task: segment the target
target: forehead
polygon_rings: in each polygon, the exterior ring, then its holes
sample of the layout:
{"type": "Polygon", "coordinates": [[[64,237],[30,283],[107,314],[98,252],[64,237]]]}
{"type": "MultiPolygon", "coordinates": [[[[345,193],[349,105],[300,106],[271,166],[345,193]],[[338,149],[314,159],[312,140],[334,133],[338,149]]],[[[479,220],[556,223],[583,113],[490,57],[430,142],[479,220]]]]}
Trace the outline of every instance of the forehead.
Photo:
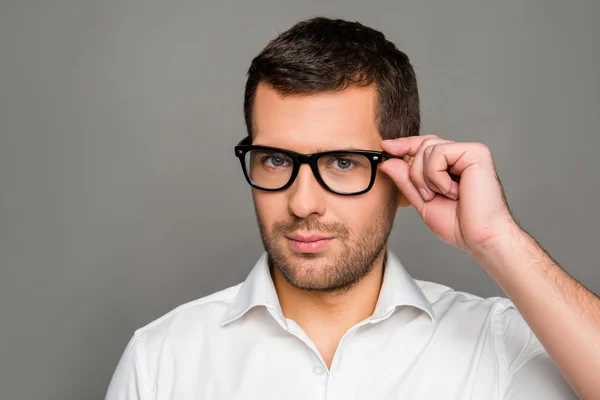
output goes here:
{"type": "Polygon", "coordinates": [[[324,92],[320,93],[283,96],[262,81],[258,86],[253,107],[253,144],[278,147],[305,153],[334,149],[357,148],[379,150],[380,137],[375,122],[376,92],[374,86],[362,87],[353,87],[337,92],[324,92]]]}

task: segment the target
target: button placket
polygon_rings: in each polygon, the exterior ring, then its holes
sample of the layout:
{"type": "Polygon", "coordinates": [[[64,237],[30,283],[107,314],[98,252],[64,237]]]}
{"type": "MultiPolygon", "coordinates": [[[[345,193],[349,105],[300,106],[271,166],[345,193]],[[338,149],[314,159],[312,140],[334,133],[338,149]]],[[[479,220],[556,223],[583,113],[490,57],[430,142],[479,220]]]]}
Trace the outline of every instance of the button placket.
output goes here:
{"type": "Polygon", "coordinates": [[[303,342],[306,343],[305,344],[312,353],[313,356],[316,357],[316,364],[314,364],[312,371],[314,375],[322,377],[324,376],[327,377],[327,372],[324,366],[324,362],[316,346],[312,341],[305,333],[301,327],[294,321],[286,318],[286,325],[288,332],[295,336],[303,342]]]}
{"type": "Polygon", "coordinates": [[[353,371],[352,365],[353,355],[352,348],[360,327],[367,324],[369,320],[363,320],[348,330],[342,337],[335,353],[330,372],[327,392],[329,397],[333,398],[354,399],[354,387],[357,381],[352,377],[353,371]]]}

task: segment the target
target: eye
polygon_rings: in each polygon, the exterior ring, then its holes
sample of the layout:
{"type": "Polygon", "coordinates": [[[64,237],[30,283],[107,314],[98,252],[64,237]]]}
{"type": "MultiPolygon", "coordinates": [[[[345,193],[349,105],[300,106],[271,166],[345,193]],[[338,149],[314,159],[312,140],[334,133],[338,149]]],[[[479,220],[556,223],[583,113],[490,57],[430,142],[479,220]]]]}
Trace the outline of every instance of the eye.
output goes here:
{"type": "Polygon", "coordinates": [[[263,160],[263,161],[267,166],[277,168],[281,167],[286,166],[287,162],[286,158],[283,155],[279,154],[275,154],[273,155],[265,156],[263,160]]]}
{"type": "Polygon", "coordinates": [[[347,154],[339,154],[323,156],[320,160],[320,168],[325,168],[333,172],[344,173],[357,172],[366,170],[370,171],[371,165],[369,159],[363,155],[355,154],[347,154]]]}
{"type": "Polygon", "coordinates": [[[336,157],[332,162],[333,166],[341,170],[347,170],[351,168],[354,164],[353,161],[347,158],[336,157]]]}

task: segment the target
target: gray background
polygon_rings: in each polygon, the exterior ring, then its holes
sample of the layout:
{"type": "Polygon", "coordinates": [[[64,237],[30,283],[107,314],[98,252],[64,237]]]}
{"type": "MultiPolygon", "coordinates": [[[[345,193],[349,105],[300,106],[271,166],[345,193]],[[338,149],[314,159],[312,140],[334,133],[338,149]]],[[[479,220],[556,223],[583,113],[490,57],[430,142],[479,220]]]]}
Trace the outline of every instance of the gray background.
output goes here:
{"type": "MultiPolygon", "coordinates": [[[[118,360],[133,331],[183,303],[243,281],[262,250],[249,192],[231,148],[244,134],[242,98],[246,70],[252,57],[272,38],[302,18],[321,15],[357,20],[381,30],[410,56],[417,72],[422,100],[423,131],[456,140],[485,142],[492,151],[511,206],[519,222],[575,277],[598,294],[600,288],[597,252],[600,227],[598,165],[600,38],[600,2],[590,1],[345,1],[234,1],[54,0],[50,1],[4,0],[0,3],[0,399],[101,399],[118,360]]],[[[442,243],[424,226],[412,208],[399,212],[390,244],[413,276],[488,297],[502,294],[493,281],[465,254],[442,243]]]]}

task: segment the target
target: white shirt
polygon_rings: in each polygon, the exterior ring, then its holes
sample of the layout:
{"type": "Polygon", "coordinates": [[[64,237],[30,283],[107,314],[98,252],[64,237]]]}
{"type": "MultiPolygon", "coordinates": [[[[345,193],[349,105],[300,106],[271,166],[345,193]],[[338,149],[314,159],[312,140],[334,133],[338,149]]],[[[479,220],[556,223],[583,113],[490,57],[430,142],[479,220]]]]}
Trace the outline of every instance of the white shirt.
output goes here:
{"type": "Polygon", "coordinates": [[[435,283],[413,280],[395,255],[389,251],[379,298],[373,315],[356,324],[343,335],[329,370],[312,341],[294,321],[284,317],[268,267],[266,253],[257,262],[245,282],[180,306],[162,317],[135,331],[121,358],[108,388],[106,400],[225,399],[409,399],[413,400],[428,399],[577,399],[526,323],[508,299],[498,297],[485,299],[435,283]]]}

